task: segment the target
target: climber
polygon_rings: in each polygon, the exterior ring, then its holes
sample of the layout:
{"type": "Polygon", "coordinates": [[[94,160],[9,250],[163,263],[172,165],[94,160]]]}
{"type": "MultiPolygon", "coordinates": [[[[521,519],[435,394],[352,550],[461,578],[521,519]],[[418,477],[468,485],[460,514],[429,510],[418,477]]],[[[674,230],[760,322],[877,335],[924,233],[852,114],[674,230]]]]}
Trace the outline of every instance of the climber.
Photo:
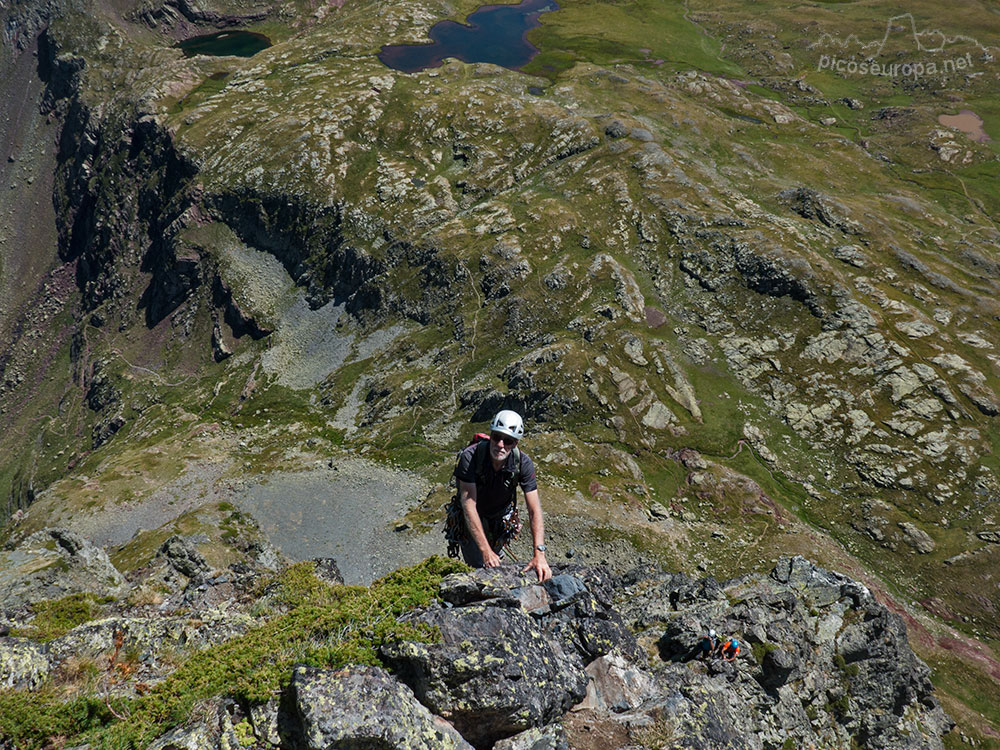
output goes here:
{"type": "Polygon", "coordinates": [[[503,410],[495,415],[490,425],[490,436],[479,435],[460,453],[455,471],[458,492],[449,509],[445,533],[449,543],[449,554],[456,557],[459,547],[466,563],[474,567],[498,567],[504,554],[504,549],[519,533],[521,525],[517,510],[517,485],[521,486],[529,516],[534,552],[523,572],[534,570],[540,582],[551,578],[552,573],[545,556],[544,525],[533,461],[516,446],[524,433],[522,418],[515,411],[503,410]]]}
{"type": "Polygon", "coordinates": [[[725,661],[730,662],[734,661],[738,657],[740,650],[740,643],[735,637],[731,637],[720,647],[719,654],[725,661]]]}
{"type": "Polygon", "coordinates": [[[696,647],[697,652],[696,657],[699,660],[706,660],[718,647],[719,643],[715,629],[709,629],[708,633],[702,636],[696,647]]]}

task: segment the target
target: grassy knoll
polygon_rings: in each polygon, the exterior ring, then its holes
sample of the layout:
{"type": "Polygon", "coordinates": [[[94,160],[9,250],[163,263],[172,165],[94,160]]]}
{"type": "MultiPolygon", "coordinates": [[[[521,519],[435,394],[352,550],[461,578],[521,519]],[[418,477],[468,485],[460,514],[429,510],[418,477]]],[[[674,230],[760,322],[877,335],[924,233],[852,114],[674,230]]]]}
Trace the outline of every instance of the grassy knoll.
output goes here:
{"type": "Polygon", "coordinates": [[[541,26],[529,32],[529,40],[540,49],[540,53],[523,70],[528,73],[554,78],[562,71],[581,61],[607,65],[618,62],[629,63],[655,70],[673,71],[693,68],[730,76],[738,76],[742,73],[739,67],[721,56],[721,45],[688,20],[685,4],[678,1],[639,0],[631,3],[617,3],[604,0],[564,0],[559,11],[541,16],[541,26]]]}

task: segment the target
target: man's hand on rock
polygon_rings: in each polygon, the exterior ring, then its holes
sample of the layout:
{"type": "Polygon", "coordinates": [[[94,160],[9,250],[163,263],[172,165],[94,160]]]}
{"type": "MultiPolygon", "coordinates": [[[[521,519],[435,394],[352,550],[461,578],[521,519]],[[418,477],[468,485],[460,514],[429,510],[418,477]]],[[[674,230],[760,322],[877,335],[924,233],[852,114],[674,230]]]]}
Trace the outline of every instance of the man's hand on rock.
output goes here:
{"type": "Polygon", "coordinates": [[[544,553],[537,552],[532,559],[522,572],[526,572],[530,570],[535,570],[537,574],[539,582],[543,582],[552,578],[552,572],[545,558],[544,553]]]}
{"type": "Polygon", "coordinates": [[[490,548],[482,553],[485,568],[490,568],[499,567],[501,563],[499,556],[490,548]]]}

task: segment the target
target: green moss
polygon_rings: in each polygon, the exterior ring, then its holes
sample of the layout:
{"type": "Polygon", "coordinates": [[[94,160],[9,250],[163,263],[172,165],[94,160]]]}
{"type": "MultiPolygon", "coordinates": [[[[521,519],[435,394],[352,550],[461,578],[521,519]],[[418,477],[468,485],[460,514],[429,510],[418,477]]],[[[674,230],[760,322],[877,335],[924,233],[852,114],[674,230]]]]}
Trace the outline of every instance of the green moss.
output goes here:
{"type": "Polygon", "coordinates": [[[833,658],[833,662],[835,667],[848,677],[855,677],[859,672],[859,668],[857,664],[848,664],[842,654],[836,653],[833,658]]]}
{"type": "Polygon", "coordinates": [[[90,594],[77,593],[57,600],[41,602],[31,605],[36,615],[27,627],[12,630],[12,634],[40,641],[48,641],[59,637],[76,627],[98,616],[101,611],[100,604],[107,603],[107,599],[100,599],[90,594]]]}
{"type": "MultiPolygon", "coordinates": [[[[54,738],[76,737],[108,725],[113,719],[113,715],[103,699],[93,696],[83,697],[67,702],[61,700],[58,691],[51,686],[38,692],[0,690],[0,735],[24,748],[36,748],[49,747],[54,738]]],[[[113,700],[113,704],[118,703],[121,708],[121,701],[113,700]]]]}
{"type": "Polygon", "coordinates": [[[766,654],[780,649],[780,646],[776,644],[768,642],[764,642],[762,643],[756,643],[752,644],[752,651],[758,664],[762,664],[766,654]]]}
{"type": "Polygon", "coordinates": [[[254,733],[253,727],[249,720],[245,719],[233,725],[234,732],[239,741],[240,747],[246,750],[253,748],[259,745],[258,739],[254,733]]]}
{"type": "Polygon", "coordinates": [[[829,706],[830,710],[838,717],[846,717],[850,711],[850,697],[846,694],[835,701],[831,702],[829,706]]]}

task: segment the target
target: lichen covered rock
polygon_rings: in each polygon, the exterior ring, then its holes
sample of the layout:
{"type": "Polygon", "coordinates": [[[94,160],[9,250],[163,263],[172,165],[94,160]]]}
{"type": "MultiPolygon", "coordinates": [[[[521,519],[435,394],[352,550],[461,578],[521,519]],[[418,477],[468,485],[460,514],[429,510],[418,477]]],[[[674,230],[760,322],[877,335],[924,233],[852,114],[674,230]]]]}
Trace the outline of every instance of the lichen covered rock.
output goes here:
{"type": "Polygon", "coordinates": [[[470,746],[446,721],[432,714],[418,702],[409,688],[394,679],[385,671],[376,667],[354,666],[338,670],[298,668],[293,676],[292,685],[306,748],[310,750],[331,750],[357,748],[408,748],[412,750],[471,750],[470,746]]]}
{"type": "Polygon", "coordinates": [[[476,603],[461,607],[433,609],[420,614],[414,621],[440,628],[442,642],[433,644],[399,642],[383,648],[383,656],[401,680],[410,686],[420,701],[452,723],[475,746],[487,746],[494,741],[555,720],[583,697],[587,680],[576,662],[568,656],[558,642],[547,638],[532,616],[520,609],[476,603]]]}
{"type": "Polygon", "coordinates": [[[35,689],[50,674],[53,667],[52,661],[43,646],[25,639],[15,638],[0,638],[0,688],[35,689]]]}

